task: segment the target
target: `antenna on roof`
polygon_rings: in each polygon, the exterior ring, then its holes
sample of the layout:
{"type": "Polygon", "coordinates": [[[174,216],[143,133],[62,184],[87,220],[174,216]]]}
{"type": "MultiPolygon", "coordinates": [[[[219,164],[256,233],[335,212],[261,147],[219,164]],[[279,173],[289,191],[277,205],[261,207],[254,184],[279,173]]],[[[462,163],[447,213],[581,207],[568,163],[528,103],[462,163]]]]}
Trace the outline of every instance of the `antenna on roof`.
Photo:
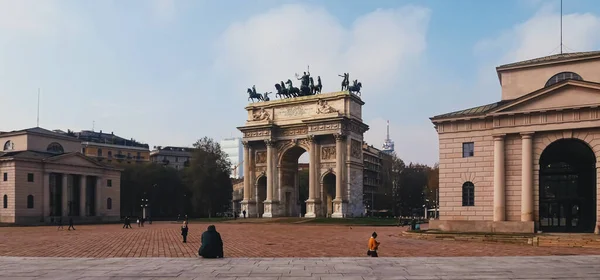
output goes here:
{"type": "Polygon", "coordinates": [[[40,88],[38,88],[38,92],[37,113],[37,123],[36,127],[39,127],[39,117],[40,101],[40,88]]]}
{"type": "Polygon", "coordinates": [[[561,0],[560,3],[561,3],[560,18],[560,54],[563,54],[563,1],[561,0]]]}
{"type": "Polygon", "coordinates": [[[95,126],[95,121],[93,120],[92,132],[94,132],[95,126]]]}

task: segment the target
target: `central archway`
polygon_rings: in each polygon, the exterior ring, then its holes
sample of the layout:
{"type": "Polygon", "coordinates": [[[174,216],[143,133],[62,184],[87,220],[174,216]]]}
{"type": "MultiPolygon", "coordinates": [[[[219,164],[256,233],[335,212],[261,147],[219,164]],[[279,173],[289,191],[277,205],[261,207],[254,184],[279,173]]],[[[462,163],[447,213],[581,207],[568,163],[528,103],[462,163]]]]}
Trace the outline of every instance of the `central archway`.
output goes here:
{"type": "Polygon", "coordinates": [[[539,221],[540,230],[551,232],[593,232],[596,222],[596,157],[592,149],[583,141],[576,139],[560,139],[550,144],[540,156],[539,221]]]}
{"type": "Polygon", "coordinates": [[[280,178],[281,178],[282,203],[284,212],[283,215],[297,217],[306,215],[306,206],[305,202],[308,198],[308,189],[309,185],[308,178],[308,165],[300,163],[300,157],[308,151],[300,146],[293,146],[286,150],[281,155],[279,165],[280,178]]]}

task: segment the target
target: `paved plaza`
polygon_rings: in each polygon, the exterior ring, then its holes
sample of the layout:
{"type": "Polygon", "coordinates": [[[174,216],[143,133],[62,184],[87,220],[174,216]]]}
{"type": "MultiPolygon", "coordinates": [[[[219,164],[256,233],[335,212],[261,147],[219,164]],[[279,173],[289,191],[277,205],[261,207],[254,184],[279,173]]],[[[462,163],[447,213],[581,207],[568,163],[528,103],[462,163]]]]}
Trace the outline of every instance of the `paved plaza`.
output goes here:
{"type": "Polygon", "coordinates": [[[110,258],[99,259],[79,258],[28,258],[0,257],[0,279],[88,279],[92,280],[113,279],[263,279],[312,279],[316,280],[337,279],[421,279],[569,279],[600,279],[600,256],[555,256],[551,257],[483,257],[429,258],[278,258],[230,258],[211,260],[184,258],[110,258]]]}
{"type": "MultiPolygon", "coordinates": [[[[429,257],[452,256],[532,256],[555,255],[598,255],[600,250],[588,248],[537,247],[511,244],[450,241],[419,240],[402,237],[401,232],[406,229],[398,227],[344,226],[289,224],[247,224],[217,223],[216,227],[221,234],[225,245],[224,249],[225,257],[362,257],[366,255],[367,241],[373,231],[378,231],[378,239],[381,243],[379,254],[382,257],[429,257]]],[[[0,256],[27,257],[62,257],[91,258],[140,257],[196,257],[200,242],[200,236],[209,224],[190,223],[188,243],[181,243],[180,224],[161,222],[139,228],[135,224],[132,229],[122,229],[122,225],[99,225],[77,226],[75,231],[59,230],[55,227],[8,227],[0,228],[0,256]]]]}

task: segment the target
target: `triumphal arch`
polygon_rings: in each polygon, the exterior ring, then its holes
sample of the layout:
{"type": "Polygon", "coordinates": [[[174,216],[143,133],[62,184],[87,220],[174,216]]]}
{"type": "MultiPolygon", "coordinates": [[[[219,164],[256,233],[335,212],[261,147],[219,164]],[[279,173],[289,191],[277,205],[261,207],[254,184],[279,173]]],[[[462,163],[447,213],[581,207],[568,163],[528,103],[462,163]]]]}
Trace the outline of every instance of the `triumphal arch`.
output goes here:
{"type": "Polygon", "coordinates": [[[368,126],[362,122],[362,107],[364,103],[357,94],[347,91],[338,92],[252,103],[245,108],[248,113],[246,124],[238,128],[243,134],[244,156],[244,190],[241,205],[249,217],[300,216],[301,203],[306,203],[306,217],[323,217],[328,216],[337,218],[359,216],[364,213],[363,198],[363,168],[362,153],[363,133],[368,130],[368,126]],[[309,182],[308,199],[304,201],[299,200],[298,159],[306,151],[309,155],[309,182]]]}

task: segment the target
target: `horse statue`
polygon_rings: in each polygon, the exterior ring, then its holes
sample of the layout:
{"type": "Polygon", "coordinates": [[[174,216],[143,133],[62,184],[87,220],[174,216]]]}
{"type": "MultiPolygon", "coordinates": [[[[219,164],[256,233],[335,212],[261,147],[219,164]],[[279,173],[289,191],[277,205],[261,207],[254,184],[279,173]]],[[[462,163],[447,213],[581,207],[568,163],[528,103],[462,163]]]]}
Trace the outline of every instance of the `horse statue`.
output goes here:
{"type": "Polygon", "coordinates": [[[361,96],[361,92],[360,91],[362,87],[362,83],[357,81],[358,80],[354,80],[353,83],[353,85],[348,87],[348,90],[351,92],[353,92],[359,96],[361,96]]]}
{"type": "Polygon", "coordinates": [[[300,96],[300,89],[296,87],[293,87],[293,85],[291,79],[288,79],[286,83],[284,83],[288,85],[288,89],[287,87],[288,94],[292,95],[294,97],[300,96]]]}
{"type": "Polygon", "coordinates": [[[253,100],[256,99],[258,101],[264,101],[263,96],[263,95],[256,93],[253,89],[249,88],[248,87],[247,92],[249,95],[248,101],[256,102],[253,100]]]}
{"type": "Polygon", "coordinates": [[[310,79],[310,86],[311,94],[315,95],[319,93],[321,93],[322,89],[321,79],[319,75],[317,78],[318,79],[318,83],[315,87],[314,82],[314,81],[312,77],[310,79]]]}

